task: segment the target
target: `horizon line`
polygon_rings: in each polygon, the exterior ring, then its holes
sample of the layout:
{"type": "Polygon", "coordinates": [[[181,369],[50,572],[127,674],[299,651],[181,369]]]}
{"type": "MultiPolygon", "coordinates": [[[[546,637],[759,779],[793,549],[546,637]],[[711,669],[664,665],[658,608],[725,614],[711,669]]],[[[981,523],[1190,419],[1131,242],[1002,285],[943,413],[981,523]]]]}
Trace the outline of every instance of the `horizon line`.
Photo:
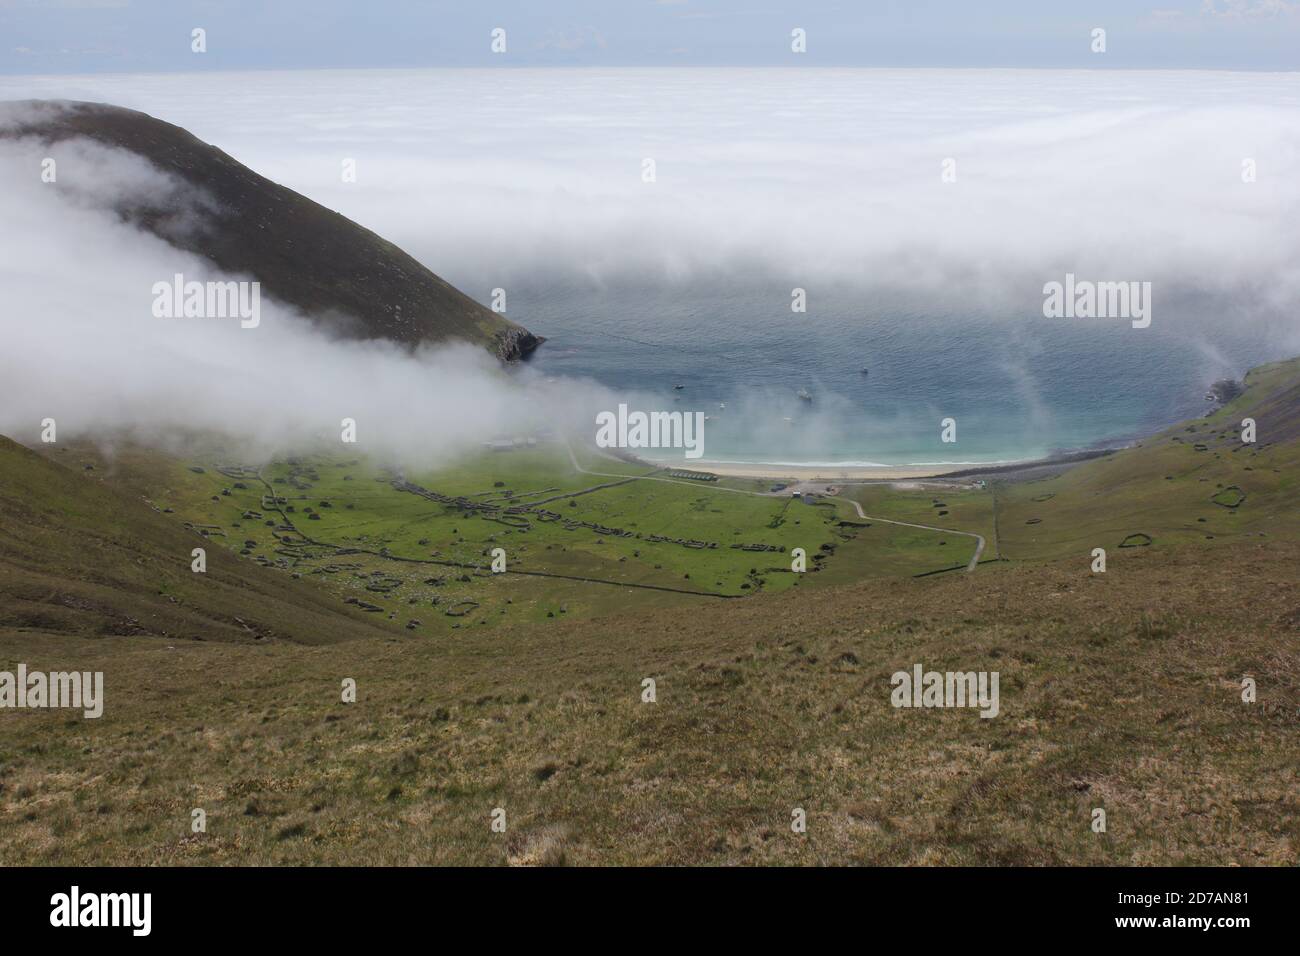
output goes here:
{"type": "Polygon", "coordinates": [[[94,70],[87,72],[52,72],[18,73],[0,69],[0,79],[40,79],[61,77],[159,76],[197,76],[254,73],[362,72],[469,71],[567,71],[574,72],[660,70],[813,71],[829,70],[938,72],[942,71],[991,72],[1162,73],[1300,74],[1300,68],[1155,66],[1052,66],[1030,65],[888,65],[812,64],[795,66],[752,64],[532,64],[438,64],[387,66],[248,66],[222,69],[160,70],[94,70]]]}

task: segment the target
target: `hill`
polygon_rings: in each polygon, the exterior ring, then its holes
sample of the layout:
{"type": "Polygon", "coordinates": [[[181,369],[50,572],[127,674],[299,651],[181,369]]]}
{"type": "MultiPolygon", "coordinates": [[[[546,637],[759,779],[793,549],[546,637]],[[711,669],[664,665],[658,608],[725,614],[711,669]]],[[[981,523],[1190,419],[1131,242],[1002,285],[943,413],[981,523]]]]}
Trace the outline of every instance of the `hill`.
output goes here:
{"type": "Polygon", "coordinates": [[[48,144],[80,137],[137,155],[195,189],[206,213],[194,228],[174,229],[175,210],[142,199],[123,203],[117,212],[181,249],[206,257],[224,272],[255,277],[269,295],[328,325],[334,333],[351,338],[379,338],[410,345],[461,340],[480,344],[507,362],[527,357],[543,340],[460,292],[389,241],[292,190],[272,182],[183,129],[140,112],[100,103],[53,101],[17,101],[0,105],[0,137],[28,138],[48,144]]]}
{"type": "Polygon", "coordinates": [[[140,635],[188,640],[254,642],[278,639],[317,645],[357,636],[385,637],[387,630],[307,584],[242,561],[223,545],[139,500],[106,488],[95,470],[77,472],[50,461],[0,436],[0,630],[17,635],[74,635],[85,637],[140,635]],[[191,552],[197,546],[206,549],[207,573],[191,571],[191,552]]]}
{"type": "Polygon", "coordinates": [[[984,568],[978,574],[884,581],[576,621],[463,630],[442,639],[357,640],[317,649],[281,642],[258,648],[183,641],[163,655],[156,640],[128,636],[107,641],[0,631],[0,658],[37,668],[101,670],[106,674],[105,717],[91,722],[54,712],[7,713],[0,720],[0,845],[7,864],[829,864],[1127,864],[1296,865],[1300,836],[1294,756],[1300,668],[1300,611],[1294,591],[1297,545],[1260,541],[1204,551],[1125,553],[1101,576],[1075,562],[984,568]],[[931,669],[1000,672],[1000,714],[987,721],[971,710],[897,710],[890,706],[890,674],[919,664],[931,669]],[[340,702],[339,681],[357,679],[357,703],[340,702]],[[1259,682],[1256,703],[1239,699],[1245,675],[1259,682]],[[193,808],[207,811],[207,832],[190,832],[193,808]],[[807,833],[789,828],[795,807],[807,811],[807,833]],[[491,812],[506,811],[507,833],[491,832],[491,812]],[[1089,827],[1096,807],[1109,816],[1104,835],[1089,827]],[[656,702],[641,701],[646,678],[656,681],[656,702]]]}
{"type": "Polygon", "coordinates": [[[1094,547],[1113,549],[1215,544],[1235,539],[1272,537],[1300,541],[1300,358],[1257,367],[1247,374],[1241,394],[1204,417],[1180,423],[1115,454],[1080,465],[1054,477],[1034,481],[995,484],[997,555],[1013,559],[1040,559],[1090,551],[1094,547]],[[1242,442],[1243,420],[1255,422],[1255,442],[1242,442]]]}
{"type": "Polygon", "coordinates": [[[943,525],[984,535],[989,542],[984,560],[1037,561],[1070,557],[1090,563],[1093,548],[1104,548],[1112,556],[1121,550],[1219,546],[1227,542],[1261,537],[1300,541],[1300,362],[1300,358],[1260,366],[1248,372],[1239,395],[1200,418],[1178,423],[1115,453],[1066,465],[1042,465],[964,473],[960,479],[910,491],[883,485],[846,485],[844,491],[869,513],[897,520],[943,525]],[[1256,441],[1242,442],[1242,421],[1250,417],[1255,423],[1256,441]]]}

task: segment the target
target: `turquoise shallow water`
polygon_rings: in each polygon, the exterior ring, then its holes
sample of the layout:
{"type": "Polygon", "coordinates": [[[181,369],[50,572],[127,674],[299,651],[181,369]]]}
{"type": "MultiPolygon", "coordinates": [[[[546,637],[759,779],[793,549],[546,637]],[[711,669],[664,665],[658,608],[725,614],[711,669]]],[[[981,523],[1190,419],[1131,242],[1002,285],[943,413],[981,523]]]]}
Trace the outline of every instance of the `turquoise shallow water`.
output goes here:
{"type": "Polygon", "coordinates": [[[531,364],[545,376],[590,378],[620,393],[654,396],[646,406],[706,413],[705,459],[714,461],[881,465],[1015,461],[1128,440],[1206,410],[1205,388],[1218,377],[1238,377],[1254,364],[1281,357],[1266,324],[1245,330],[1222,325],[1223,304],[1167,305],[1148,329],[1133,329],[1127,320],[1053,320],[1042,317],[1040,299],[1012,314],[943,314],[904,301],[884,302],[852,289],[819,293],[815,311],[801,315],[789,312],[789,286],[738,283],[646,288],[554,288],[518,296],[511,306],[534,331],[549,337],[531,364]],[[940,441],[940,421],[950,417],[958,423],[956,444],[940,441]]]}

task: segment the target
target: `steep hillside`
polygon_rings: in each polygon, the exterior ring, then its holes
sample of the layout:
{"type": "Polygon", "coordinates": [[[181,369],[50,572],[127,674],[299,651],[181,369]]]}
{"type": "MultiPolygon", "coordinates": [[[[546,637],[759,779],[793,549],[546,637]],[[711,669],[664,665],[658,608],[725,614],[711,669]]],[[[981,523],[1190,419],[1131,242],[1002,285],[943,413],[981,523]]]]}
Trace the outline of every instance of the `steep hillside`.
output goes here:
{"type": "Polygon", "coordinates": [[[526,357],[542,340],[460,292],[393,244],[335,212],[269,180],[181,128],[136,111],[99,103],[20,101],[0,105],[0,137],[28,137],[46,143],[81,137],[137,154],[161,170],[193,186],[202,195],[207,214],[196,228],[174,229],[175,209],[141,202],[124,205],[117,211],[178,247],[206,257],[226,273],[250,275],[261,282],[266,293],[329,325],[344,337],[386,339],[410,345],[458,340],[479,343],[507,362],[526,357]]]}
{"type": "Polygon", "coordinates": [[[309,585],[239,559],[232,551],[144,503],[104,487],[94,471],[74,471],[51,462],[0,436],[0,631],[43,635],[58,634],[89,636],[138,635],[230,641],[293,641],[316,645],[349,638],[390,636],[389,630],[309,585]],[[206,549],[207,573],[191,571],[191,551],[198,546],[206,549]]]}

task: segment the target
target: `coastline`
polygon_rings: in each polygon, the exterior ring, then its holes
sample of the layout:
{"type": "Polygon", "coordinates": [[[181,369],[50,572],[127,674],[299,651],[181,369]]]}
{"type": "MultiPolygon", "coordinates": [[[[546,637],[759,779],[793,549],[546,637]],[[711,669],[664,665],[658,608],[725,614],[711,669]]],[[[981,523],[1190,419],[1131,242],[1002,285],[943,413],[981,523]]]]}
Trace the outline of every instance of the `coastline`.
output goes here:
{"type": "Polygon", "coordinates": [[[803,465],[788,463],[757,463],[715,462],[700,460],[689,463],[688,468],[728,477],[799,481],[825,480],[842,482],[846,481],[895,480],[933,477],[943,474],[951,466],[891,465],[803,465]]]}
{"type": "Polygon", "coordinates": [[[944,463],[907,465],[816,464],[721,462],[702,459],[684,463],[639,459],[650,467],[678,468],[711,473],[723,477],[799,482],[863,483],[929,479],[971,480],[987,476],[1013,480],[1028,475],[1040,476],[1043,470],[1060,468],[1112,454],[1127,445],[1064,452],[1044,458],[981,463],[944,463]],[[959,464],[965,467],[953,468],[959,464]]]}
{"type": "MultiPolygon", "coordinates": [[[[988,478],[1010,481],[1043,478],[1083,462],[1111,455],[1157,435],[1182,421],[1176,420],[1143,432],[1098,441],[1089,446],[1057,451],[1043,458],[1016,460],[996,460],[983,463],[971,462],[921,463],[893,465],[854,462],[850,463],[735,462],[703,459],[693,460],[655,460],[629,455],[624,458],[654,468],[672,468],[710,473],[722,477],[810,484],[888,483],[915,480],[968,483],[988,478]]],[[[1218,394],[1204,414],[1212,414],[1226,404],[1218,394]]]]}

